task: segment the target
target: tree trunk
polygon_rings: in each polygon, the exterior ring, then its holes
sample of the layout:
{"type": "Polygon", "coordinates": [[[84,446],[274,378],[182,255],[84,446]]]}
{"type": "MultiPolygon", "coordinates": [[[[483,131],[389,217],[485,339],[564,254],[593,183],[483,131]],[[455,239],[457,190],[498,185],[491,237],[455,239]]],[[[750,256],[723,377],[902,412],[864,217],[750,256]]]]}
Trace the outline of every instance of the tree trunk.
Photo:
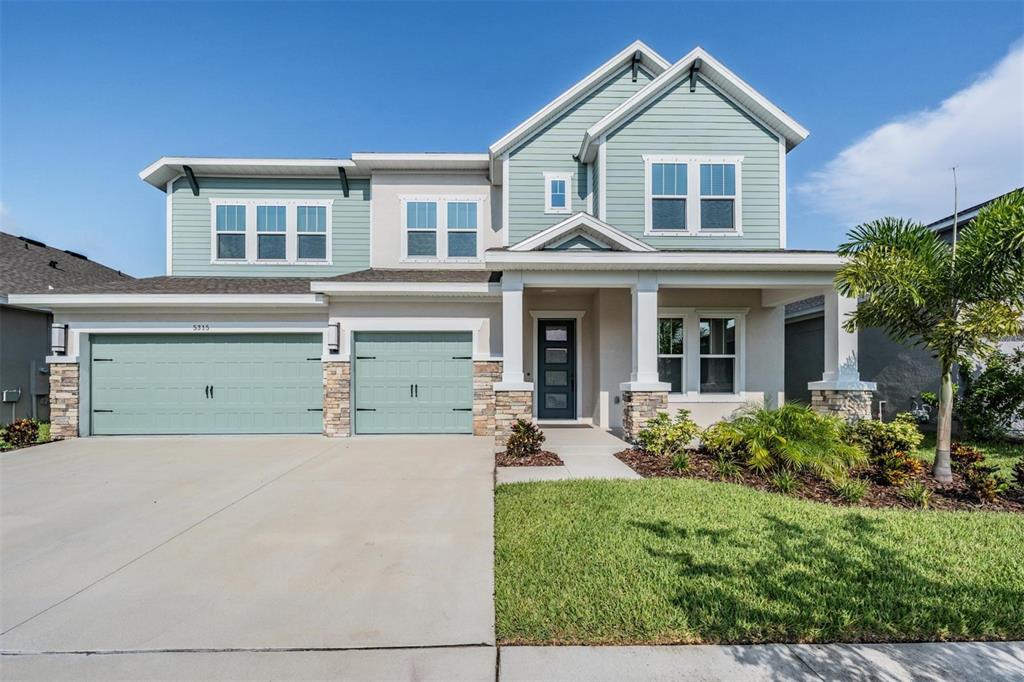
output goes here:
{"type": "Polygon", "coordinates": [[[944,366],[942,370],[941,386],[937,422],[937,441],[933,472],[934,477],[940,482],[949,484],[952,480],[951,463],[950,457],[953,397],[951,370],[950,366],[944,366]]]}

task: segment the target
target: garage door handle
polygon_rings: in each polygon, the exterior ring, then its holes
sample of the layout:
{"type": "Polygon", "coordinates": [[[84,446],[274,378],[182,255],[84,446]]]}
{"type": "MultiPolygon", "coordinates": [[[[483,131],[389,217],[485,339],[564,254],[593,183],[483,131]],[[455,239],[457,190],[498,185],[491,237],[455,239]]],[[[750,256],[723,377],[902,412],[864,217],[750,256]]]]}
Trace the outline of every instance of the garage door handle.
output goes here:
{"type": "Polygon", "coordinates": [[[111,362],[114,360],[111,358],[93,358],[93,362],[111,362]]]}
{"type": "Polygon", "coordinates": [[[114,411],[115,410],[105,409],[94,409],[93,412],[96,413],[113,413],[114,411]]]}
{"type": "Polygon", "coordinates": [[[357,412],[362,411],[376,411],[376,408],[356,408],[356,410],[357,412]]]}
{"type": "Polygon", "coordinates": [[[209,397],[212,399],[214,396],[214,386],[212,385],[210,385],[210,392],[209,397]]]}
{"type": "Polygon", "coordinates": [[[205,394],[206,398],[209,398],[210,396],[210,387],[211,386],[207,385],[203,388],[205,389],[205,394]]]}
{"type": "Polygon", "coordinates": [[[376,357],[374,356],[356,356],[356,359],[363,359],[367,360],[372,359],[376,359],[376,357]]]}
{"type": "Polygon", "coordinates": [[[322,412],[323,410],[323,408],[307,408],[307,411],[312,412],[322,412]]]}
{"type": "Polygon", "coordinates": [[[415,397],[418,397],[418,384],[414,384],[414,393],[415,397]]]}
{"type": "Polygon", "coordinates": [[[472,356],[453,356],[452,359],[460,360],[465,359],[472,359],[472,356]]]}
{"type": "Polygon", "coordinates": [[[472,411],[472,408],[453,408],[452,411],[465,411],[467,412],[472,411]]]}

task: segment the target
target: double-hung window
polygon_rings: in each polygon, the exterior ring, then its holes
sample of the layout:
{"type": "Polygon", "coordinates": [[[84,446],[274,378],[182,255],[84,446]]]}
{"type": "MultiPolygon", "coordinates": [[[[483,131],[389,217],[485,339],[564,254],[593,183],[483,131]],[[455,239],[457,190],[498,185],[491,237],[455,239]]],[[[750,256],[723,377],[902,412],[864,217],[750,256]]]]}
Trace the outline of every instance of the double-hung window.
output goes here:
{"type": "Polygon", "coordinates": [[[216,259],[221,260],[246,260],[246,205],[221,204],[216,206],[215,213],[215,239],[216,259]]]}
{"type": "Polygon", "coordinates": [[[567,214],[572,212],[571,195],[572,173],[559,173],[545,172],[544,176],[545,190],[545,213],[567,214]]]}
{"type": "Polygon", "coordinates": [[[260,205],[256,207],[257,260],[286,260],[287,252],[286,235],[287,231],[286,214],[286,207],[274,205],[260,205]]]}
{"type": "Polygon", "coordinates": [[[736,317],[701,317],[699,323],[700,351],[700,393],[736,393],[736,317]]]}
{"type": "Polygon", "coordinates": [[[650,183],[651,191],[651,231],[669,230],[678,231],[687,230],[687,176],[688,172],[686,163],[652,163],[650,183]]]}
{"type": "Polygon", "coordinates": [[[470,197],[403,197],[403,259],[411,261],[444,261],[475,260],[479,258],[479,234],[481,199],[470,197]]]}
{"type": "Polygon", "coordinates": [[[644,155],[645,173],[645,233],[649,235],[741,235],[741,172],[742,156],[685,156],[644,155]]]}
{"type": "Polygon", "coordinates": [[[657,332],[658,355],[657,360],[659,381],[671,384],[671,393],[681,393],[684,389],[684,319],[680,317],[659,317],[657,332]]]}
{"type": "Polygon", "coordinates": [[[297,235],[297,260],[324,260],[326,256],[326,242],[327,210],[325,206],[312,206],[298,205],[296,209],[297,235]]]}

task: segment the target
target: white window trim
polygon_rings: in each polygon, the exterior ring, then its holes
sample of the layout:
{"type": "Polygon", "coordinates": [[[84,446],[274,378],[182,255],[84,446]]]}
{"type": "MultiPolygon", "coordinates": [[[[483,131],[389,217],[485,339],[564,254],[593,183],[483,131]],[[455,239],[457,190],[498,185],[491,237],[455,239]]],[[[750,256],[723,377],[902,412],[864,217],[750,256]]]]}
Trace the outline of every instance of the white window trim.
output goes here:
{"type": "Polygon", "coordinates": [[[748,397],[745,390],[746,340],[746,318],[750,308],[730,308],[714,309],[681,307],[667,308],[661,306],[658,310],[658,318],[679,318],[684,320],[684,329],[682,393],[670,393],[670,400],[678,402],[682,401],[697,402],[732,402],[744,400],[748,397]],[[700,388],[700,358],[705,357],[700,354],[699,322],[701,318],[734,318],[736,322],[736,344],[734,382],[734,393],[701,393],[700,388]]]}
{"type": "Polygon", "coordinates": [[[742,236],[742,168],[743,156],[729,155],[671,155],[645,154],[641,157],[644,162],[644,236],[695,236],[699,237],[730,236],[742,236]],[[654,163],[687,163],[686,230],[654,230],[652,226],[652,167],[654,163]],[[736,193],[733,197],[735,230],[701,230],[700,225],[701,216],[700,164],[733,164],[736,168],[736,193]]]}
{"type": "MultiPolygon", "coordinates": [[[[401,255],[400,262],[409,263],[472,263],[481,261],[483,256],[481,230],[485,198],[481,196],[433,195],[400,195],[401,227],[401,255]],[[476,255],[472,257],[449,257],[447,253],[448,246],[447,207],[448,202],[457,203],[472,203],[476,205],[477,216],[476,241],[476,255]],[[407,206],[408,202],[432,202],[437,204],[436,249],[436,256],[409,256],[408,251],[408,219],[407,206]]],[[[453,229],[452,232],[469,232],[470,230],[453,229]]]]}
{"type": "Polygon", "coordinates": [[[234,264],[259,265],[331,265],[333,257],[333,227],[332,223],[333,199],[282,199],[210,198],[211,264],[222,265],[234,264]],[[216,208],[221,205],[241,205],[246,207],[246,256],[242,259],[218,259],[217,254],[217,237],[216,208]],[[284,206],[286,210],[286,255],[285,259],[257,259],[256,206],[284,206]],[[325,259],[297,259],[298,234],[297,229],[297,206],[319,206],[326,208],[326,229],[325,236],[326,246],[325,259]]]}
{"type": "Polygon", "coordinates": [[[545,214],[558,214],[563,215],[572,214],[573,198],[572,185],[574,173],[570,172],[543,172],[544,182],[545,214]],[[565,182],[566,192],[566,206],[563,208],[556,208],[551,205],[551,182],[557,180],[561,180],[565,182]]]}

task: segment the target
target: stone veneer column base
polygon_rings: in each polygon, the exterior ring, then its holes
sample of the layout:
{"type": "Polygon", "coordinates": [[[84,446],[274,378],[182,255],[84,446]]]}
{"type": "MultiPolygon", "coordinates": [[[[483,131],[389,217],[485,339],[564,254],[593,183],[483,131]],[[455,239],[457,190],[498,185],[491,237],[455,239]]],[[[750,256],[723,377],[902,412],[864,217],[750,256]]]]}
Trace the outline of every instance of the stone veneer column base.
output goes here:
{"type": "Polygon", "coordinates": [[[624,391],[622,395],[623,403],[623,433],[625,440],[631,443],[635,442],[637,436],[648,420],[656,416],[659,412],[668,410],[668,391],[624,391]]]}
{"type": "Polygon", "coordinates": [[[501,380],[502,368],[502,361],[473,361],[473,434],[477,436],[493,436],[495,432],[495,419],[496,411],[493,384],[501,380]]]}
{"type": "Polygon", "coordinates": [[[496,448],[500,449],[504,448],[513,425],[520,418],[531,422],[533,418],[533,391],[495,391],[495,424],[494,435],[496,448]]]}
{"type": "Polygon", "coordinates": [[[51,437],[57,439],[75,438],[79,436],[80,374],[80,368],[78,363],[51,363],[49,367],[49,376],[50,392],[49,397],[50,413],[51,437]]]}
{"type": "Polygon", "coordinates": [[[323,418],[323,435],[330,437],[346,437],[351,435],[351,414],[350,410],[351,392],[351,363],[346,361],[323,361],[324,385],[323,418]]]}
{"type": "Polygon", "coordinates": [[[811,406],[817,412],[839,416],[851,420],[871,419],[872,390],[811,389],[811,395],[812,399],[811,406]]]}

